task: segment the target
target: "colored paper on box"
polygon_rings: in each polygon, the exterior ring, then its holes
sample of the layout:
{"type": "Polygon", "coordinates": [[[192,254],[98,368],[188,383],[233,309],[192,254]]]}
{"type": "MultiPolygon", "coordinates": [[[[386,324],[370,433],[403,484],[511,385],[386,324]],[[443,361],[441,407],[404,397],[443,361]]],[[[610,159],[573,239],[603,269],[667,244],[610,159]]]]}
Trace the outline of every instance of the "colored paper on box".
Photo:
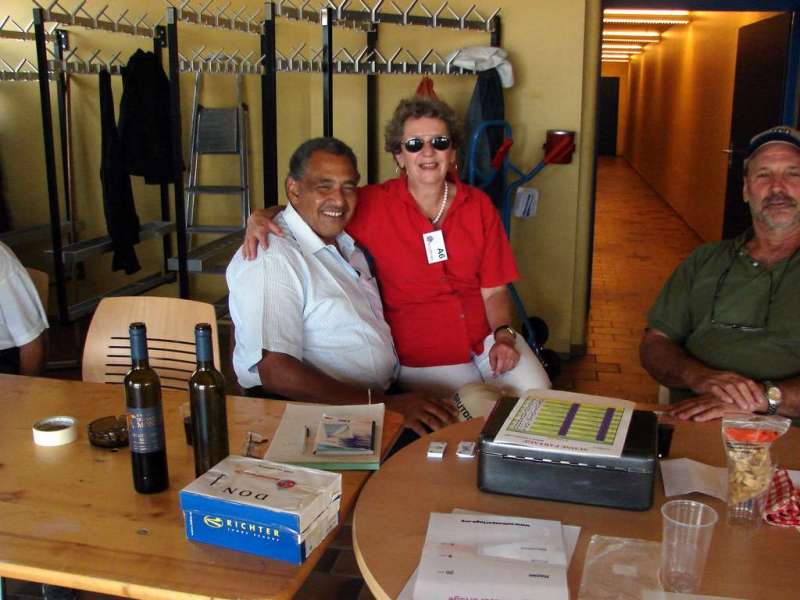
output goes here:
{"type": "Polygon", "coordinates": [[[621,456],[633,411],[633,404],[627,401],[547,390],[531,390],[519,399],[495,437],[495,443],[524,446],[541,450],[583,455],[606,456],[621,456]]]}

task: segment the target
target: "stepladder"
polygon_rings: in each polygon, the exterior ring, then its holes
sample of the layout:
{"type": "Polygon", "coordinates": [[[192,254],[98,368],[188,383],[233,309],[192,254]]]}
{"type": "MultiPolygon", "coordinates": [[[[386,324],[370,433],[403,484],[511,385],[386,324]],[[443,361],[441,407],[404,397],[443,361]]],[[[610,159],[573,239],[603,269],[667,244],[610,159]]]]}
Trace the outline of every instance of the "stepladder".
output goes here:
{"type": "MultiPolygon", "coordinates": [[[[248,107],[243,101],[241,76],[236,77],[236,106],[210,107],[201,102],[203,72],[197,72],[195,76],[190,144],[188,177],[185,189],[185,203],[187,255],[187,271],[194,273],[223,273],[229,259],[242,242],[243,234],[250,211],[250,190],[248,160],[248,107]],[[200,235],[203,243],[197,243],[200,235]]],[[[177,258],[171,258],[170,269],[178,270],[177,258]]]]}

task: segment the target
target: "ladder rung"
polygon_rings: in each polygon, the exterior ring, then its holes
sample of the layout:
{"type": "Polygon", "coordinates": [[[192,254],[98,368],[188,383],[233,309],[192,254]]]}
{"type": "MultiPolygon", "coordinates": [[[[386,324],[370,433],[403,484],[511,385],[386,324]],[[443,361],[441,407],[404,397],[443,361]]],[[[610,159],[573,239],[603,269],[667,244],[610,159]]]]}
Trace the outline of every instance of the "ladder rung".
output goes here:
{"type": "Polygon", "coordinates": [[[186,188],[186,192],[193,193],[215,194],[222,195],[241,195],[246,190],[241,186],[226,186],[204,185],[199,185],[195,186],[190,186],[186,188]]]}
{"type": "Polygon", "coordinates": [[[242,231],[241,225],[220,226],[208,225],[194,225],[186,227],[186,231],[189,233],[215,233],[217,234],[238,232],[242,231]]]}
{"type": "MultiPolygon", "coordinates": [[[[194,248],[187,253],[187,270],[191,272],[215,272],[224,273],[226,265],[216,265],[215,269],[213,264],[223,260],[227,260],[242,244],[244,232],[241,228],[236,231],[206,244],[194,248]]],[[[171,257],[168,261],[168,270],[178,270],[178,257],[171,257]]]]}

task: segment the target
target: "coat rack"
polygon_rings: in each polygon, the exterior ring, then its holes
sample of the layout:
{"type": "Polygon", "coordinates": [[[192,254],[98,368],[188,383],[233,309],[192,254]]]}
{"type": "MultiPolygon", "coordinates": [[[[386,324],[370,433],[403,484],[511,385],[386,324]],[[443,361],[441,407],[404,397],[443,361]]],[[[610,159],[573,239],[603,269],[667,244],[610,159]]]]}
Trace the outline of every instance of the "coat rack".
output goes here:
{"type": "MultiPolygon", "coordinates": [[[[260,76],[261,85],[264,192],[265,205],[278,202],[277,132],[277,72],[321,73],[323,82],[323,134],[333,135],[333,74],[367,75],[368,178],[373,182],[377,174],[377,77],[384,75],[469,75],[471,71],[453,65],[459,53],[445,57],[435,48],[428,48],[418,56],[402,46],[389,53],[377,50],[378,27],[382,24],[490,32],[492,45],[499,45],[500,27],[499,8],[484,17],[474,4],[464,11],[454,10],[446,0],[433,9],[419,0],[408,0],[403,7],[394,0],[325,1],[319,6],[308,0],[265,2],[262,9],[250,14],[243,8],[231,8],[231,1],[199,0],[166,0],[166,15],[154,22],[147,14],[132,16],[127,9],[113,17],[107,5],[93,13],[86,9],[86,0],[81,0],[70,10],[59,0],[54,0],[45,7],[35,0],[33,23],[24,27],[9,17],[0,20],[0,38],[36,40],[36,64],[25,60],[13,66],[0,58],[0,80],[38,81],[45,143],[45,163],[50,206],[54,264],[60,318],[66,321],[89,309],[87,304],[77,307],[67,304],[58,194],[55,172],[49,80],[58,82],[59,115],[63,117],[63,90],[67,76],[91,74],[105,70],[115,75],[121,71],[120,53],[96,51],[81,57],[78,48],[68,49],[67,33],[55,27],[78,27],[153,39],[154,50],[167,49],[171,96],[170,122],[175,165],[182,164],[182,147],[179,74],[191,71],[219,74],[260,76]],[[260,36],[259,50],[244,54],[239,50],[201,48],[185,53],[178,52],[178,23],[260,36]],[[305,44],[284,52],[275,47],[276,17],[318,24],[322,33],[320,48],[306,48],[305,44]],[[355,50],[333,47],[333,27],[349,27],[366,33],[366,45],[355,50]],[[54,42],[52,51],[46,46],[48,41],[54,42]]],[[[173,186],[180,297],[189,297],[182,171],[177,166],[173,186]]],[[[170,212],[165,189],[162,193],[162,216],[170,212]]],[[[62,117],[62,145],[65,137],[62,117]]],[[[165,237],[165,265],[168,251],[165,237]]]]}
{"type": "MultiPolygon", "coordinates": [[[[33,30],[34,24],[32,20],[27,26],[23,26],[18,23],[9,15],[0,19],[0,38],[33,41],[35,38],[33,30]]],[[[53,33],[57,25],[53,23],[46,33],[46,39],[51,42],[53,38],[53,33]]]]}
{"type": "MultiPolygon", "coordinates": [[[[173,274],[162,271],[140,279],[118,289],[109,291],[97,297],[70,304],[67,295],[65,269],[90,256],[110,250],[110,239],[106,236],[64,245],[61,229],[61,204],[57,185],[51,100],[49,82],[54,79],[58,85],[58,102],[62,152],[62,165],[66,173],[68,169],[63,157],[68,153],[67,142],[65,98],[67,75],[96,74],[104,70],[114,74],[120,74],[120,51],[107,58],[96,50],[87,59],[80,56],[77,48],[69,50],[67,33],[59,29],[54,31],[55,37],[52,51],[47,46],[46,24],[52,22],[59,24],[133,35],[153,39],[153,49],[159,56],[164,42],[163,27],[146,24],[146,15],[132,20],[125,11],[115,18],[108,16],[105,7],[93,16],[84,9],[85,0],[72,10],[67,10],[56,0],[45,9],[34,0],[33,30],[36,47],[36,68],[42,117],[47,188],[49,202],[53,268],[60,322],[68,322],[91,311],[103,295],[137,294],[175,280],[173,274]]],[[[139,232],[142,239],[163,236],[165,265],[172,250],[168,235],[173,228],[170,218],[167,185],[161,184],[161,204],[162,220],[143,224],[139,232]]],[[[71,202],[69,186],[65,184],[64,195],[68,214],[71,202]]],[[[14,70],[22,71],[23,67],[14,70]]]]}
{"type": "Polygon", "coordinates": [[[151,38],[155,36],[155,27],[162,24],[163,19],[159,19],[155,24],[151,25],[146,22],[147,16],[146,12],[137,19],[128,17],[129,9],[125,10],[114,19],[107,14],[108,5],[105,6],[93,16],[83,8],[88,0],[83,0],[72,10],[65,9],[58,0],[54,0],[46,9],[36,0],[31,0],[42,12],[42,21],[91,29],[151,38]]]}
{"type": "Polygon", "coordinates": [[[381,24],[410,25],[449,28],[463,30],[491,31],[493,21],[499,14],[499,8],[486,17],[482,16],[473,3],[464,13],[459,14],[445,1],[434,11],[418,0],[411,0],[404,10],[393,0],[389,1],[393,12],[385,12],[381,10],[385,4],[385,0],[379,0],[371,5],[362,0],[357,3],[361,10],[349,8],[356,3],[351,0],[343,0],[338,4],[328,0],[317,10],[307,8],[311,5],[310,0],[303,2],[298,6],[289,0],[277,0],[276,5],[276,16],[316,23],[321,23],[320,13],[322,9],[328,8],[332,10],[333,25],[347,26],[353,23],[370,26],[381,24]]]}

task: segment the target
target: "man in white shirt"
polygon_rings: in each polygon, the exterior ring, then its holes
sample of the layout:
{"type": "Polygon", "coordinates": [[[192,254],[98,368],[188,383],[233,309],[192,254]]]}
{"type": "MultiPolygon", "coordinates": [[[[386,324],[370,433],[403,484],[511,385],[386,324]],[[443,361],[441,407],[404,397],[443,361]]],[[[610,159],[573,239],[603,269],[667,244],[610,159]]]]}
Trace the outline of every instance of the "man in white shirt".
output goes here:
{"type": "Polygon", "coordinates": [[[300,145],[291,158],[285,187],[290,204],[275,220],[284,232],[283,237],[272,235],[268,249],[260,249],[255,261],[246,261],[238,252],[227,268],[230,313],[235,326],[234,368],[242,388],[278,394],[292,399],[341,404],[385,402],[389,408],[405,415],[407,427],[422,435],[426,426],[433,430],[455,421],[455,408],[450,401],[439,401],[421,394],[384,395],[396,373],[398,364],[388,324],[384,320],[378,287],[363,253],[344,230],[357,204],[356,190],[359,178],[356,157],[348,146],[335,138],[317,138],[300,145]]]}
{"type": "Polygon", "coordinates": [[[30,276],[14,254],[7,246],[0,242],[0,372],[27,375],[37,375],[41,372],[44,361],[44,331],[49,327],[46,314],[30,276]]]}

